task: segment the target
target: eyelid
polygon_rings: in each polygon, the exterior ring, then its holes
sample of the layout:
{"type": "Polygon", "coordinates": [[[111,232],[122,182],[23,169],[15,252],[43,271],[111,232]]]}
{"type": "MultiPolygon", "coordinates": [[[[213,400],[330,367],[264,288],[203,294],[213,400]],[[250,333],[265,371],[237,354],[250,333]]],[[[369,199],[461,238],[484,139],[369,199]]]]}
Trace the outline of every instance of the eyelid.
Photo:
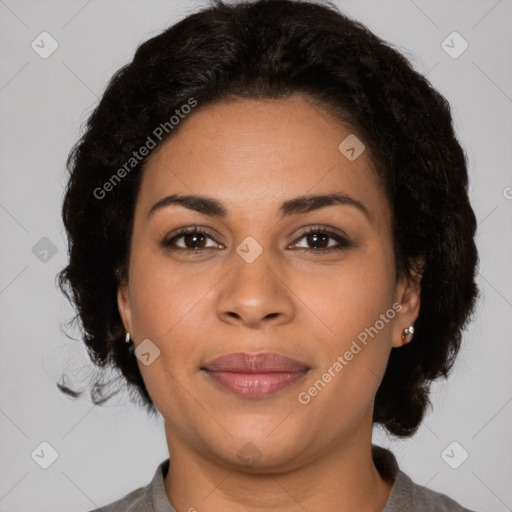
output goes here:
{"type": "Polygon", "coordinates": [[[350,240],[349,236],[342,230],[336,227],[328,225],[309,225],[299,229],[299,233],[295,237],[301,237],[312,232],[319,232],[335,236],[346,239],[347,241],[350,240]]]}

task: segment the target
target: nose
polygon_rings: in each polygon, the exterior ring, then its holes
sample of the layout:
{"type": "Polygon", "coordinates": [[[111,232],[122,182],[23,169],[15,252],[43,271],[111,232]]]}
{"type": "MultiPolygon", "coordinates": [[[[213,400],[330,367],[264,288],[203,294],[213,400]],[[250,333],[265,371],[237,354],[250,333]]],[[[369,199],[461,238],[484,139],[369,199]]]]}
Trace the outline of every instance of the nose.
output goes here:
{"type": "Polygon", "coordinates": [[[294,295],[286,283],[286,271],[271,258],[270,251],[264,250],[256,260],[249,263],[235,252],[230,258],[231,270],[221,282],[217,303],[218,315],[223,322],[235,325],[241,325],[251,328],[262,328],[267,325],[275,326],[292,321],[296,310],[293,299],[294,295]]]}

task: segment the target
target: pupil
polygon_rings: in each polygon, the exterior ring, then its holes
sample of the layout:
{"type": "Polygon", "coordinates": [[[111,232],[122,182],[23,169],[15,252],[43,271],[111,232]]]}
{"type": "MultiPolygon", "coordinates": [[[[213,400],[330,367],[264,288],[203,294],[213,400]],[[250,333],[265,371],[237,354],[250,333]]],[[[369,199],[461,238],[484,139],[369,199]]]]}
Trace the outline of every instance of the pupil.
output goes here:
{"type": "MultiPolygon", "coordinates": [[[[188,239],[192,238],[194,240],[192,243],[192,244],[196,244],[198,240],[198,239],[203,238],[203,235],[199,234],[189,234],[185,235],[185,238],[188,239]]],[[[197,248],[197,246],[195,245],[191,248],[197,248]]],[[[189,244],[186,243],[187,247],[189,247],[189,244]]]]}
{"type": "Polygon", "coordinates": [[[308,236],[308,242],[317,243],[318,239],[317,241],[318,238],[322,238],[321,244],[322,243],[321,247],[326,247],[325,242],[324,244],[326,237],[327,239],[327,235],[317,234],[311,234],[309,235],[308,236]]]}

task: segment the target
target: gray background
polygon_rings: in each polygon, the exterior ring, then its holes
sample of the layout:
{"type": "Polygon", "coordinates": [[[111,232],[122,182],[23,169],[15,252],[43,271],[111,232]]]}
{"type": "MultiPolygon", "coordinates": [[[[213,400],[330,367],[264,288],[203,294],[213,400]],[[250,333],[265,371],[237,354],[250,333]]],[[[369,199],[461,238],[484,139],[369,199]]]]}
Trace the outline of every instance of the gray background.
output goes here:
{"type": "MultiPolygon", "coordinates": [[[[2,239],[0,270],[1,345],[0,372],[0,511],[85,511],[119,498],[152,478],[157,465],[168,456],[161,419],[149,419],[122,395],[102,408],[92,406],[88,397],[72,402],[59,393],[54,383],[67,364],[79,383],[84,384],[90,368],[79,343],[68,340],[62,332],[63,323],[74,315],[71,307],[55,286],[55,275],[66,263],[66,243],[60,216],[67,153],[80,134],[80,126],[96,103],[113,72],[131,59],[138,44],[207,2],[151,1],[46,1],[0,0],[0,76],[1,152],[0,220],[2,239]],[[41,58],[30,46],[44,30],[50,33],[60,46],[48,59],[41,58]],[[50,454],[39,446],[44,440],[58,452],[57,460],[46,470],[30,454],[50,454]]],[[[475,511],[512,511],[512,444],[510,435],[512,419],[511,325],[512,307],[512,200],[511,143],[512,77],[511,42],[512,0],[337,1],[338,6],[400,49],[451,103],[457,132],[469,158],[470,194],[479,223],[478,240],[481,262],[478,282],[483,294],[475,319],[469,327],[454,371],[449,380],[433,386],[433,409],[416,435],[408,441],[394,441],[376,430],[374,442],[392,448],[404,470],[418,483],[448,494],[475,511]],[[469,43],[469,48],[457,58],[450,57],[440,44],[455,30],[469,43]],[[456,469],[451,468],[462,460],[463,448],[470,456],[456,469]]]]}

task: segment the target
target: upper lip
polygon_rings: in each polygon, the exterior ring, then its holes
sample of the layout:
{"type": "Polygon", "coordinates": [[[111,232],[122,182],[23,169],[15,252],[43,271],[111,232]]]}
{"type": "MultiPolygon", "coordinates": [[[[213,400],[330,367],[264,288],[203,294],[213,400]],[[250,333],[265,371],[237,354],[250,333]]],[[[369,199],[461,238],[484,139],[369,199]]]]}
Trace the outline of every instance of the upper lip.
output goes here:
{"type": "Polygon", "coordinates": [[[257,353],[237,352],[224,355],[210,361],[202,368],[211,371],[221,371],[246,373],[299,372],[304,372],[310,368],[304,364],[294,359],[272,352],[257,353]]]}

